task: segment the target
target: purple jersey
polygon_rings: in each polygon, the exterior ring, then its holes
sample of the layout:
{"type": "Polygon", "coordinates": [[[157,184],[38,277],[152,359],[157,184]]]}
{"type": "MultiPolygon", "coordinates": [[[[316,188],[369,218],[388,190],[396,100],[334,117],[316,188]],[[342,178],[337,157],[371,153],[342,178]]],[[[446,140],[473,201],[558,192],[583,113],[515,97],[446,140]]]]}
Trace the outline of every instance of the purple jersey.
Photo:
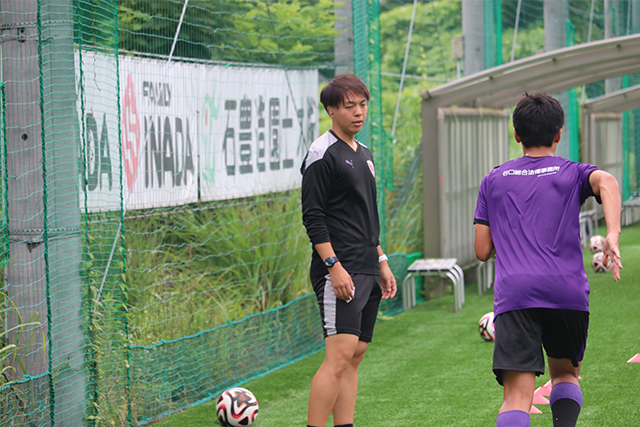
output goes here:
{"type": "Polygon", "coordinates": [[[589,175],[598,168],[592,165],[573,162],[560,157],[520,157],[496,167],[482,180],[475,215],[474,223],[489,225],[496,252],[496,268],[494,310],[496,315],[513,310],[532,308],[552,308],[588,311],[589,286],[584,267],[580,235],[579,214],[582,205],[588,197],[594,195],[589,182],[589,175]]]}

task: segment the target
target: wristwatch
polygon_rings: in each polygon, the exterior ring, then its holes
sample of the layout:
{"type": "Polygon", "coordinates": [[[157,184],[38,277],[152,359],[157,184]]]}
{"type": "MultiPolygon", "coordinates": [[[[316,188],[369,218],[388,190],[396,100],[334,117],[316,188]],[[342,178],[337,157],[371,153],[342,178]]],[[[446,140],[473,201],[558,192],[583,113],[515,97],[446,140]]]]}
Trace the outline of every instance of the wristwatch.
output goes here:
{"type": "Polygon", "coordinates": [[[328,268],[329,268],[333,267],[336,262],[340,262],[339,261],[337,257],[327,257],[324,261],[324,265],[328,268]]]}

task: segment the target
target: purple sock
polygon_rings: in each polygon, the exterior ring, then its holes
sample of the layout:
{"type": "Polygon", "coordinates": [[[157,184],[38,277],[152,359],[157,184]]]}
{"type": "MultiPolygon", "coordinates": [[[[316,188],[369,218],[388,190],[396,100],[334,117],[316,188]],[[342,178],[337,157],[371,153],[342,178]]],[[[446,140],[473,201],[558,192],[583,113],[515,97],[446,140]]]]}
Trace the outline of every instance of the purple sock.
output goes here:
{"type": "Polygon", "coordinates": [[[550,404],[552,412],[553,422],[554,427],[575,427],[581,408],[583,400],[582,391],[578,385],[568,382],[562,382],[553,386],[550,397],[550,404]]]}
{"type": "Polygon", "coordinates": [[[552,406],[557,401],[561,399],[570,399],[576,401],[581,408],[583,401],[583,395],[581,390],[579,386],[575,384],[568,382],[560,382],[552,387],[550,395],[550,405],[552,406]]]}
{"type": "Polygon", "coordinates": [[[530,427],[530,416],[527,412],[519,410],[511,410],[499,414],[496,423],[496,427],[530,427]]]}

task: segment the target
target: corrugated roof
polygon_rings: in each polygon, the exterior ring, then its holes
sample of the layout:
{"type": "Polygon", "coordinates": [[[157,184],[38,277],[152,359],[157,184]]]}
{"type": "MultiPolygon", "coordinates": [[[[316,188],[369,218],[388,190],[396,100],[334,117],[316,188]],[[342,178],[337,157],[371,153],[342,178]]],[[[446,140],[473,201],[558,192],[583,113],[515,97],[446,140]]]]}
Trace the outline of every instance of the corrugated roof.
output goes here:
{"type": "Polygon", "coordinates": [[[640,107],[640,85],[636,85],[631,87],[606,94],[602,96],[586,100],[582,105],[583,113],[611,112],[618,113],[640,107]]]}
{"type": "Polygon", "coordinates": [[[429,103],[434,102],[440,107],[459,105],[469,105],[488,108],[507,108],[515,105],[524,92],[542,91],[550,94],[557,93],[586,84],[624,75],[640,72],[640,34],[630,35],[582,44],[536,55],[486,70],[440,86],[422,93],[423,100],[429,103]]]}

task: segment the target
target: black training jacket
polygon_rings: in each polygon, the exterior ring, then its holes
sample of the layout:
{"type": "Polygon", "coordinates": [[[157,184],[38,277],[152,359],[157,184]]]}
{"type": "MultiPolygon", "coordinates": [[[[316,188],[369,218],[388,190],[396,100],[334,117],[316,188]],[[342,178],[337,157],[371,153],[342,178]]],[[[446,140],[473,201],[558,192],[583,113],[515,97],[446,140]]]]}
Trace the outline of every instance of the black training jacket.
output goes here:
{"type": "MultiPolygon", "coordinates": [[[[376,198],[375,171],[371,152],[366,146],[358,142],[356,152],[330,130],[314,141],[304,159],[301,167],[302,179],[302,204],[303,222],[312,244],[330,242],[343,267],[351,274],[380,275],[377,250],[380,232],[376,198]]],[[[313,251],[310,275],[315,277],[326,275],[328,272],[314,247],[313,251]]]]}

